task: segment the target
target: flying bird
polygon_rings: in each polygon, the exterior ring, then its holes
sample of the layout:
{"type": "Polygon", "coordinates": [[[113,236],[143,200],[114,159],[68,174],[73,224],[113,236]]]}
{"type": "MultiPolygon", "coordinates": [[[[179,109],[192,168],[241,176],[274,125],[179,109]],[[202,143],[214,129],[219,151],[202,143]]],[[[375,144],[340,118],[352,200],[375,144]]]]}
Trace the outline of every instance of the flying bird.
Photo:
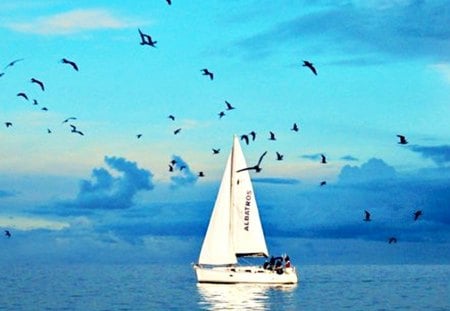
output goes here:
{"type": "Polygon", "coordinates": [[[42,91],[44,91],[45,90],[44,83],[41,81],[37,79],[33,78],[30,79],[31,83],[35,83],[39,85],[42,91]]]}
{"type": "Polygon", "coordinates": [[[169,165],[171,164],[167,165],[169,166],[169,172],[173,172],[174,170],[173,165],[169,165]]]}
{"type": "Polygon", "coordinates": [[[15,96],[22,97],[27,100],[29,100],[28,96],[23,92],[20,92],[15,96]]]}
{"type": "Polygon", "coordinates": [[[6,237],[9,238],[11,237],[11,234],[9,230],[4,230],[5,234],[6,237]]]}
{"type": "Polygon", "coordinates": [[[365,215],[364,221],[371,221],[371,214],[366,210],[364,211],[365,215]]]}
{"type": "Polygon", "coordinates": [[[270,135],[269,140],[276,140],[275,134],[274,133],[270,131],[269,133],[270,135]]]}
{"type": "Polygon", "coordinates": [[[232,110],[236,108],[232,106],[229,102],[225,100],[226,108],[226,110],[232,110]]]}
{"type": "Polygon", "coordinates": [[[142,134],[138,134],[136,135],[137,139],[140,139],[142,136],[142,134]]]}
{"type": "Polygon", "coordinates": [[[84,133],[78,130],[77,130],[76,126],[75,126],[71,124],[70,127],[72,128],[71,131],[72,133],[76,133],[82,136],[84,136],[84,133]]]}
{"type": "Polygon", "coordinates": [[[62,58],[61,61],[62,63],[70,65],[74,70],[78,71],[79,69],[76,63],[65,58],[62,58]]]}
{"type": "Polygon", "coordinates": [[[179,132],[180,134],[181,128],[176,129],[173,133],[175,134],[173,135],[177,135],[179,132]]]}
{"type": "Polygon", "coordinates": [[[171,0],[166,0],[167,4],[170,5],[172,4],[171,0]]]}
{"type": "Polygon", "coordinates": [[[38,101],[35,99],[33,99],[33,105],[38,105],[38,101]]]}
{"type": "Polygon", "coordinates": [[[315,74],[313,75],[317,75],[317,71],[313,64],[313,63],[310,62],[305,60],[304,59],[303,64],[302,66],[307,67],[315,74]]]}
{"type": "Polygon", "coordinates": [[[222,111],[218,113],[219,118],[221,118],[225,116],[225,112],[223,111],[222,111]]]}
{"type": "Polygon", "coordinates": [[[405,136],[401,135],[397,135],[397,138],[398,136],[400,140],[399,140],[398,144],[400,144],[404,145],[408,143],[408,141],[407,141],[405,136]]]}
{"type": "Polygon", "coordinates": [[[397,243],[397,238],[393,237],[391,237],[388,239],[388,243],[390,244],[395,243],[393,244],[397,243]]]}
{"type": "Polygon", "coordinates": [[[70,118],[66,118],[66,119],[62,121],[62,124],[66,123],[71,120],[75,120],[78,118],[74,117],[68,117],[70,118]]]}
{"type": "Polygon", "coordinates": [[[260,167],[261,161],[262,163],[263,158],[267,153],[267,151],[265,151],[260,157],[257,164],[254,166],[241,169],[236,172],[241,172],[247,170],[255,170],[256,173],[258,173],[263,169],[260,167]]]}
{"type": "Polygon", "coordinates": [[[47,129],[47,133],[50,134],[53,132],[48,128],[47,129]]]}
{"type": "Polygon", "coordinates": [[[328,183],[325,181],[321,181],[320,184],[320,186],[324,186],[328,183]]]}
{"type": "Polygon", "coordinates": [[[201,171],[198,173],[198,177],[205,177],[204,173],[205,172],[201,171]]]}
{"type": "Polygon", "coordinates": [[[249,140],[248,135],[243,134],[243,135],[240,136],[240,139],[246,141],[244,142],[248,145],[249,144],[249,140]]]}
{"type": "Polygon", "coordinates": [[[283,160],[284,155],[283,155],[278,152],[276,152],[277,159],[275,159],[279,161],[283,160]]]}
{"type": "Polygon", "coordinates": [[[214,74],[211,72],[206,68],[200,70],[204,73],[201,74],[209,76],[210,80],[213,80],[214,78],[214,74]]]}
{"type": "Polygon", "coordinates": [[[416,210],[418,211],[414,212],[414,221],[416,221],[420,218],[419,217],[423,215],[423,214],[422,210],[416,210]]]}
{"type": "Polygon", "coordinates": [[[292,128],[290,129],[293,131],[298,132],[299,129],[297,123],[294,123],[292,128]]]}
{"type": "Polygon", "coordinates": [[[255,141],[256,137],[256,132],[252,131],[248,134],[252,137],[252,141],[255,141]]]}
{"type": "Polygon", "coordinates": [[[48,108],[46,107],[42,107],[41,110],[44,111],[48,111],[48,108]]]}
{"type": "Polygon", "coordinates": [[[19,59],[14,60],[4,67],[4,69],[8,69],[6,68],[11,67],[13,66],[18,62],[24,60],[23,58],[19,59]]]}
{"type": "Polygon", "coordinates": [[[213,154],[219,154],[220,150],[221,149],[216,149],[212,148],[213,154]]]}
{"type": "Polygon", "coordinates": [[[4,123],[7,128],[12,126],[13,124],[10,122],[6,122],[4,123]]]}
{"type": "Polygon", "coordinates": [[[138,29],[141,39],[140,45],[148,45],[156,48],[156,45],[157,41],[153,41],[150,35],[143,33],[138,27],[138,29]]]}
{"type": "Polygon", "coordinates": [[[175,116],[171,115],[170,115],[167,117],[173,121],[175,121],[175,116]]]}
{"type": "Polygon", "coordinates": [[[327,163],[326,158],[324,154],[319,155],[321,156],[321,162],[322,164],[326,164],[327,163]]]}

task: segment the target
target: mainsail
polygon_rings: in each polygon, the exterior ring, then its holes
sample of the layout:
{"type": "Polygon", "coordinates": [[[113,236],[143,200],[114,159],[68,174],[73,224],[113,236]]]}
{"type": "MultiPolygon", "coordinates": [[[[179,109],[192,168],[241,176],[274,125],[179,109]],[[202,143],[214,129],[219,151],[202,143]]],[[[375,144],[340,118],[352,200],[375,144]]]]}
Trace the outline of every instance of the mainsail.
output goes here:
{"type": "Polygon", "coordinates": [[[227,163],[210,221],[200,254],[199,261],[200,264],[218,265],[233,264],[237,263],[237,257],[242,256],[268,256],[268,252],[251,181],[250,176],[248,171],[236,172],[238,170],[247,166],[238,138],[234,137],[232,150],[228,158],[227,163]]]}

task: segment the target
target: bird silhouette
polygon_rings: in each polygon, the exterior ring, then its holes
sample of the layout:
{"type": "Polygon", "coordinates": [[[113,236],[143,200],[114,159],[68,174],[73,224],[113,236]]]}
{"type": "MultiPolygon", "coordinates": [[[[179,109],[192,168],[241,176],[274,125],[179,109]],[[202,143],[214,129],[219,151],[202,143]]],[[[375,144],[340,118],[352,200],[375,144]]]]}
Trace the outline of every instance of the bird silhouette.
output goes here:
{"type": "Polygon", "coordinates": [[[229,102],[225,100],[226,108],[226,110],[232,110],[236,108],[232,106],[229,102]]]}
{"type": "Polygon", "coordinates": [[[173,165],[169,165],[171,164],[167,165],[169,166],[169,172],[173,172],[174,170],[174,169],[173,165]]]}
{"type": "Polygon", "coordinates": [[[324,186],[328,183],[325,181],[321,181],[320,184],[320,186],[324,186]]]}
{"type": "Polygon", "coordinates": [[[175,116],[171,115],[170,115],[167,117],[173,121],[175,121],[175,116]]]}
{"type": "Polygon", "coordinates": [[[62,58],[61,61],[62,63],[70,65],[75,71],[78,71],[79,69],[76,63],[65,58],[62,58]]]}
{"type": "Polygon", "coordinates": [[[6,69],[9,67],[11,67],[15,65],[16,63],[24,60],[24,58],[20,58],[22,59],[17,59],[12,61],[7,65],[3,68],[6,69]]]}
{"type": "Polygon", "coordinates": [[[225,116],[225,112],[223,111],[222,111],[218,113],[219,118],[221,118],[225,116]]]}
{"type": "Polygon", "coordinates": [[[241,169],[240,169],[236,172],[241,172],[247,170],[255,170],[256,173],[258,173],[263,169],[260,166],[264,156],[268,153],[267,152],[266,150],[260,157],[257,164],[254,166],[249,167],[241,169]]]}
{"type": "Polygon", "coordinates": [[[84,133],[78,130],[77,130],[76,126],[75,126],[71,124],[70,127],[72,128],[71,131],[72,133],[76,133],[82,136],[84,136],[84,133]]]}
{"type": "Polygon", "coordinates": [[[41,110],[44,111],[48,111],[48,108],[46,107],[42,107],[41,110]]]}
{"type": "Polygon", "coordinates": [[[297,123],[294,123],[291,129],[293,131],[298,132],[299,129],[297,123]]]}
{"type": "Polygon", "coordinates": [[[166,0],[167,4],[170,5],[172,4],[171,0],[166,0]]]}
{"type": "Polygon", "coordinates": [[[418,210],[414,212],[414,221],[416,221],[420,218],[419,217],[423,215],[423,214],[422,210],[418,210]]]}
{"type": "Polygon", "coordinates": [[[6,237],[9,238],[11,237],[11,234],[9,230],[4,230],[5,234],[6,237]]]}
{"type": "Polygon", "coordinates": [[[204,173],[205,172],[201,171],[198,173],[198,177],[205,177],[204,173]]]}
{"type": "Polygon", "coordinates": [[[66,118],[66,119],[62,121],[62,124],[66,123],[71,120],[75,120],[78,118],[74,117],[68,117],[70,118],[66,118]]]}
{"type": "Polygon", "coordinates": [[[283,155],[278,152],[276,152],[276,156],[277,156],[276,160],[279,161],[283,160],[284,155],[283,155]]]}
{"type": "Polygon", "coordinates": [[[364,221],[371,221],[371,214],[366,210],[364,211],[365,215],[364,221]]]}
{"type": "Polygon", "coordinates": [[[270,135],[269,140],[274,140],[272,141],[276,140],[275,134],[274,133],[270,131],[269,133],[270,135]]]}
{"type": "Polygon", "coordinates": [[[202,69],[201,70],[203,75],[206,75],[210,77],[210,80],[213,80],[214,78],[214,74],[211,72],[206,68],[202,69]]]}
{"type": "Polygon", "coordinates": [[[12,126],[13,124],[10,122],[6,122],[4,123],[7,128],[12,126]]]}
{"type": "Polygon", "coordinates": [[[16,94],[16,96],[21,97],[22,97],[27,100],[29,100],[28,96],[23,92],[20,92],[16,94]]]}
{"type": "Polygon", "coordinates": [[[310,62],[305,60],[304,59],[303,64],[302,66],[307,67],[315,74],[313,75],[317,75],[317,71],[313,64],[313,63],[310,62]]]}
{"type": "Polygon", "coordinates": [[[142,136],[142,134],[138,134],[136,135],[137,139],[140,139],[142,136]]]}
{"type": "Polygon", "coordinates": [[[171,165],[174,165],[172,166],[176,165],[177,161],[176,163],[176,159],[175,161],[174,159],[170,161],[171,165]]]}
{"type": "Polygon", "coordinates": [[[37,79],[33,78],[30,79],[31,83],[35,83],[39,85],[42,91],[44,91],[45,90],[44,83],[41,81],[37,79]]]}
{"type": "Polygon", "coordinates": [[[175,134],[173,135],[177,135],[179,132],[180,134],[181,128],[176,129],[173,133],[175,134]]]}
{"type": "Polygon", "coordinates": [[[33,99],[33,105],[38,105],[39,104],[37,100],[35,99],[33,99]]]}
{"type": "Polygon", "coordinates": [[[216,149],[212,148],[213,154],[219,154],[220,150],[221,149],[216,149]]]}
{"type": "Polygon", "coordinates": [[[240,139],[245,141],[246,145],[250,144],[249,143],[249,140],[248,135],[243,134],[243,135],[240,136],[240,139]]]}
{"type": "Polygon", "coordinates": [[[252,131],[248,134],[252,137],[252,141],[255,141],[256,137],[256,132],[254,131],[252,131]]]}
{"type": "Polygon", "coordinates": [[[153,41],[150,35],[143,33],[138,27],[138,29],[140,36],[141,40],[140,45],[148,45],[156,48],[156,45],[157,41],[153,41]]]}
{"type": "Polygon", "coordinates": [[[408,143],[408,141],[407,141],[405,136],[401,135],[397,135],[397,138],[398,136],[400,140],[399,140],[398,144],[400,144],[404,145],[408,143]]]}
{"type": "Polygon", "coordinates": [[[393,244],[397,243],[397,238],[395,237],[391,237],[388,239],[388,243],[390,244],[395,243],[393,244]]]}
{"type": "Polygon", "coordinates": [[[321,162],[322,164],[326,164],[327,163],[326,158],[324,154],[319,155],[321,156],[321,162]]]}
{"type": "Polygon", "coordinates": [[[48,128],[47,129],[47,133],[50,134],[53,132],[48,128]]]}

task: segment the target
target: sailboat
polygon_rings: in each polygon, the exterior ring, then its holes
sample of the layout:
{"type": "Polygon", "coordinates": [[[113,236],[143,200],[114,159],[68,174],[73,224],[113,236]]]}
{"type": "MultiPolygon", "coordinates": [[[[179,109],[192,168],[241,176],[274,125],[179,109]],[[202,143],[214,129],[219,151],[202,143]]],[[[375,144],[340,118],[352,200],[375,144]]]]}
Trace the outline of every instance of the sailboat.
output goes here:
{"type": "Polygon", "coordinates": [[[199,283],[254,283],[277,284],[294,284],[298,282],[297,272],[294,266],[290,265],[290,260],[287,264],[283,257],[279,257],[276,264],[273,256],[270,263],[266,261],[265,265],[246,265],[239,262],[248,257],[263,257],[268,258],[269,254],[260,218],[250,175],[248,170],[237,172],[247,166],[238,138],[234,136],[231,152],[230,152],[207,230],[201,249],[198,262],[193,266],[199,283]]]}

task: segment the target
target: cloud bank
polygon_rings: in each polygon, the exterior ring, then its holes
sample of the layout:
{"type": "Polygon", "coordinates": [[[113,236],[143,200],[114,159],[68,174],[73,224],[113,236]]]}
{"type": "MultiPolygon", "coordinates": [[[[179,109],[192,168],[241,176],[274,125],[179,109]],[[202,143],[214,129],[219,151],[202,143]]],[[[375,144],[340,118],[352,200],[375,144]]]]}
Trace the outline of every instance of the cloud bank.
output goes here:
{"type": "Polygon", "coordinates": [[[421,154],[422,157],[430,159],[436,163],[436,164],[441,166],[446,165],[450,163],[450,145],[432,146],[425,146],[413,145],[409,147],[409,149],[420,154],[421,154]]]}
{"type": "Polygon", "coordinates": [[[179,187],[195,184],[198,179],[198,177],[195,173],[191,171],[190,166],[179,156],[173,154],[172,158],[176,163],[174,170],[174,175],[170,177],[171,183],[171,188],[175,189],[179,187]]]}

